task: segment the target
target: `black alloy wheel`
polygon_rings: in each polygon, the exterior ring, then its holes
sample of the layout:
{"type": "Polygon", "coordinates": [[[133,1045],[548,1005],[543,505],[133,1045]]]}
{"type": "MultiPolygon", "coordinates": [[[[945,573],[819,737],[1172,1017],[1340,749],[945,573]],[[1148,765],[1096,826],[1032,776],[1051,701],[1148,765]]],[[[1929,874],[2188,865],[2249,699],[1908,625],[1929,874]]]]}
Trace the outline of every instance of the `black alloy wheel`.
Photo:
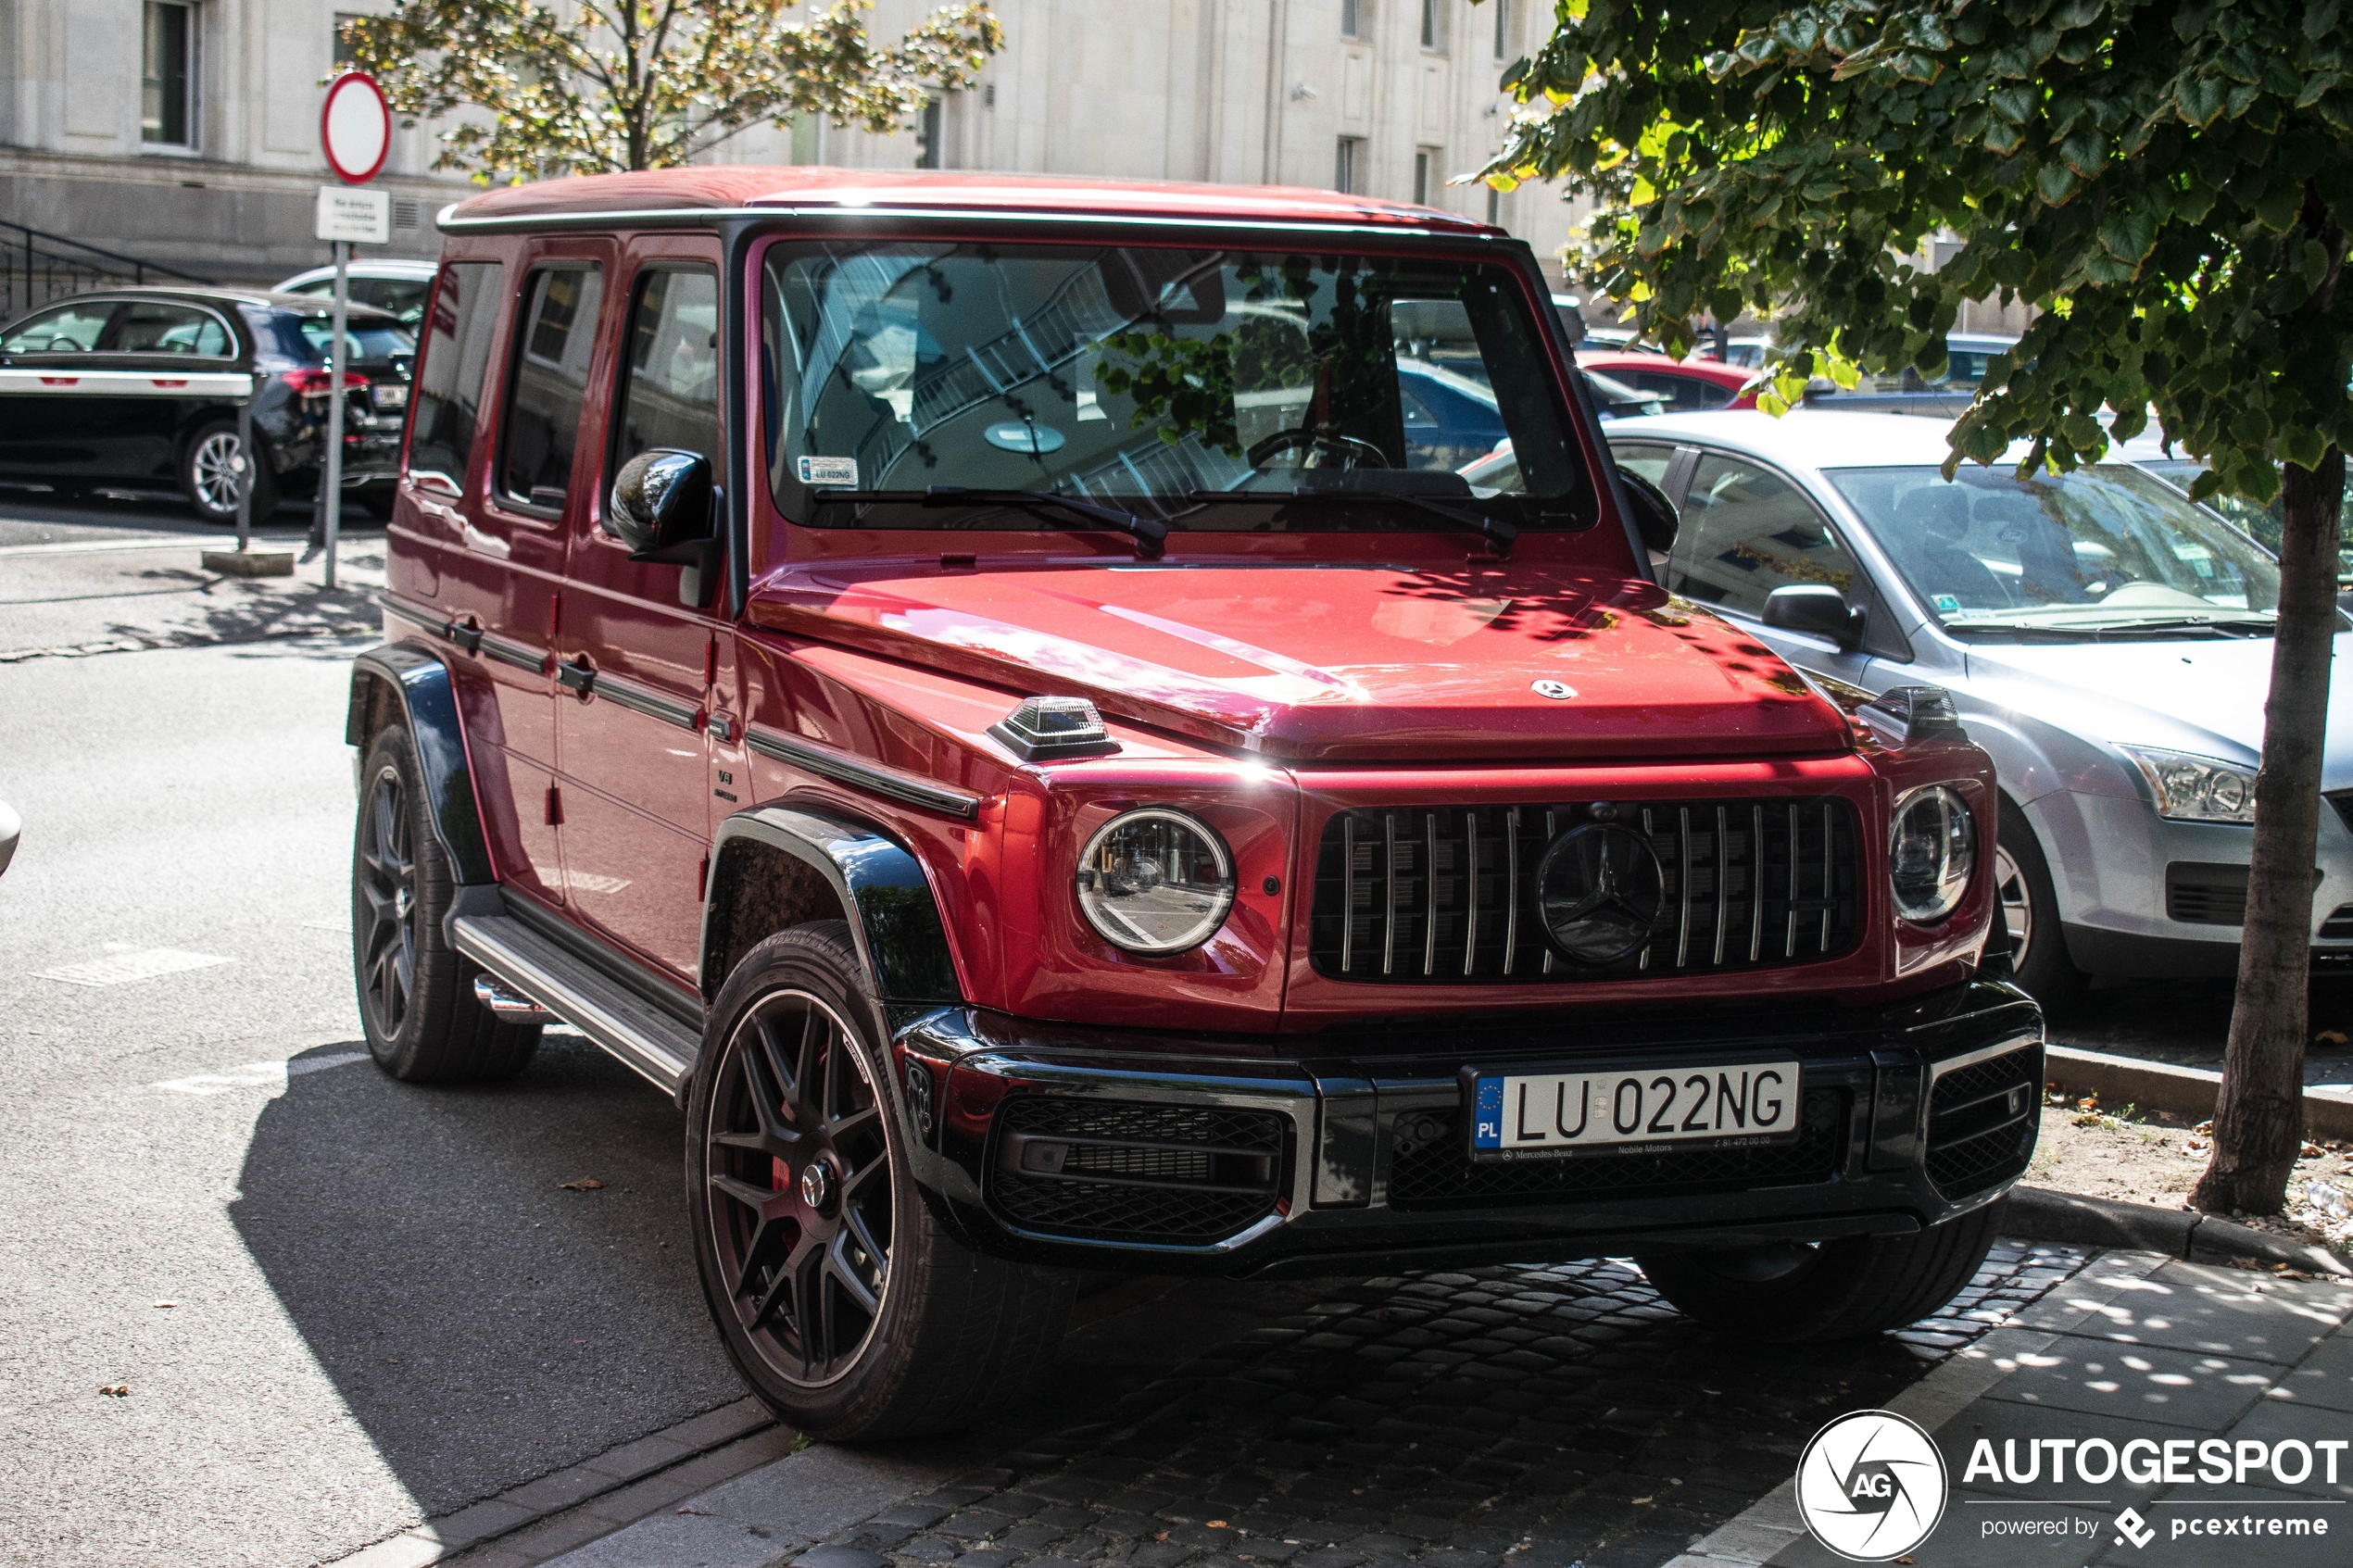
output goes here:
{"type": "Polygon", "coordinates": [[[718,1261],[731,1281],[729,1298],[741,1331],[776,1376],[800,1387],[818,1388],[838,1380],[853,1366],[881,1319],[890,1286],[893,1199],[888,1138],[871,1073],[846,1023],[824,1001],[804,990],[778,989],[761,997],[736,1022],[712,1098],[706,1159],[708,1219],[718,1261]]]}
{"type": "Polygon", "coordinates": [[[371,1033],[386,1038],[397,1036],[406,1023],[416,978],[416,864],[411,844],[411,818],[406,787],[397,767],[386,760],[369,782],[359,824],[355,873],[356,911],[364,918],[364,929],[357,930],[360,997],[371,1033]]]}
{"type": "Polygon", "coordinates": [[[528,1064],[542,1036],[538,1023],[508,1022],[479,1003],[472,989],[480,969],[450,946],[443,922],[455,897],[456,879],[431,817],[415,745],[405,726],[395,722],[379,730],[366,747],[353,844],[351,897],[354,975],[364,1035],[373,1058],[387,1073],[407,1082],[487,1082],[511,1077],[528,1064]]]}

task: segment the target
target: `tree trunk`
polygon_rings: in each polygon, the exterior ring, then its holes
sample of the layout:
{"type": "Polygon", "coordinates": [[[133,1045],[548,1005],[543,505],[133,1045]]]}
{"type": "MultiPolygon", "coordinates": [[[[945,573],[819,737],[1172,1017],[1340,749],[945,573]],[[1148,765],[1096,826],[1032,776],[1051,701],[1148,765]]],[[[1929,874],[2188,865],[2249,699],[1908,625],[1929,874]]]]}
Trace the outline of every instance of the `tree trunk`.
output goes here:
{"type": "Polygon", "coordinates": [[[2280,555],[2281,586],[2256,807],[2247,900],[2236,992],[2215,1121],[2211,1160],[2191,1198],[2196,1208],[2210,1211],[2278,1211],[2303,1137],[2302,1075],[2307,1035],[2313,874],[2332,654],[2339,621],[2334,598],[2346,457],[2334,444],[2313,471],[2284,464],[2284,528],[2280,555]]]}

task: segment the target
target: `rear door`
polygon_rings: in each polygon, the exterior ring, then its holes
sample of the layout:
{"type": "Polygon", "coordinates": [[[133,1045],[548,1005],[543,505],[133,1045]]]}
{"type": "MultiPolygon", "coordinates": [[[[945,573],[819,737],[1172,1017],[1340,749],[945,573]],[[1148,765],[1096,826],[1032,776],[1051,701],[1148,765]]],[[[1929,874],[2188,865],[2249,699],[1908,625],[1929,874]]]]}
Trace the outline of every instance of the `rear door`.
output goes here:
{"type": "Polygon", "coordinates": [[[718,584],[699,573],[693,593],[682,595],[687,568],[637,561],[604,524],[613,476],[627,460],[652,448],[691,451],[720,464],[717,246],[712,241],[685,236],[646,236],[631,244],[607,315],[615,334],[598,384],[610,388],[590,410],[573,471],[583,488],[570,509],[566,628],[558,679],[569,684],[558,703],[564,809],[562,833],[568,892],[580,916],[689,985],[696,977],[712,799],[705,721],[723,629],[709,612],[718,584]]]}
{"type": "Polygon", "coordinates": [[[551,644],[560,608],[562,537],[557,517],[502,502],[496,494],[493,456],[502,409],[513,388],[517,265],[480,255],[445,264],[432,305],[394,529],[402,546],[392,552],[390,588],[402,598],[422,601],[420,614],[458,627],[460,653],[480,671],[466,717],[500,876],[511,884],[551,903],[561,901],[551,644]]]}

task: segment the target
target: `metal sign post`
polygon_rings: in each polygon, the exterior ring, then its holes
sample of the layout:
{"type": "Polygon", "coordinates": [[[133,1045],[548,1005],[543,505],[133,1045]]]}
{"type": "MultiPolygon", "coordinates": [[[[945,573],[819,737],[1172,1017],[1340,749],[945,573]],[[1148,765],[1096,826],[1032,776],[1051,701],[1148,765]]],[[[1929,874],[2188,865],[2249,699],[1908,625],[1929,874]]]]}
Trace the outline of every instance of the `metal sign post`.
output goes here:
{"type": "MultiPolygon", "coordinates": [[[[340,517],[346,387],[349,253],[351,243],[388,244],[390,236],[390,199],[387,193],[323,186],[319,191],[316,236],[333,243],[335,265],[326,446],[322,458],[320,499],[325,587],[336,587],[336,553],[340,517]]],[[[389,108],[377,83],[363,72],[346,72],[329,84],[321,119],[321,143],[330,167],[346,186],[363,186],[379,171],[388,152],[391,125],[389,108]]]]}

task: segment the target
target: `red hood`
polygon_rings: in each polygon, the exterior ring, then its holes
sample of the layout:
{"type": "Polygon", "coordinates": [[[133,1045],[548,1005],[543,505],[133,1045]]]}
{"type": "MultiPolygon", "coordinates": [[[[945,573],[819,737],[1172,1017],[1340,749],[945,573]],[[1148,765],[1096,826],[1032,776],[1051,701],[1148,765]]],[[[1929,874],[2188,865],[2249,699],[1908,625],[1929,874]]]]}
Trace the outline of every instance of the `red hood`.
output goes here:
{"type": "Polygon", "coordinates": [[[749,618],[782,632],[972,676],[1023,694],[1086,695],[1108,714],[1278,759],[1362,761],[1769,757],[1847,750],[1847,724],[1762,644],[1648,584],[1515,563],[1473,573],[1382,566],[1126,565],[950,572],[869,561],[780,572],[755,592],[749,618]],[[1548,698],[1532,686],[1554,682],[1573,695],[1548,698]]]}

